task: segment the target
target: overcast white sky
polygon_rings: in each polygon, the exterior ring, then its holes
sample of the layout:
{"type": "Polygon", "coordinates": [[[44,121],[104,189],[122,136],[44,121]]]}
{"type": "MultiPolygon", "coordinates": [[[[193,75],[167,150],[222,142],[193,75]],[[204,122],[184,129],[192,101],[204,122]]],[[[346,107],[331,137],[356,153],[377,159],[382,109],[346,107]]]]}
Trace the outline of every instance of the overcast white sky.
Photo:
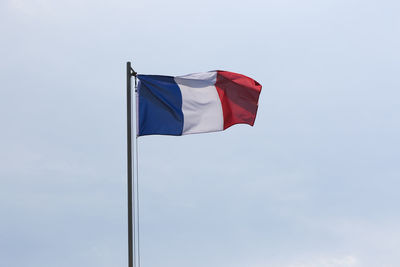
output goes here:
{"type": "Polygon", "coordinates": [[[219,69],[243,73],[263,84],[255,126],[237,125],[224,132],[180,137],[152,136],[139,138],[141,195],[142,267],[394,267],[400,266],[399,157],[400,71],[400,2],[393,0],[346,0],[188,1],[178,0],[164,1],[0,0],[0,267],[48,267],[127,266],[125,64],[129,59],[138,73],[176,75],[219,69]]]}

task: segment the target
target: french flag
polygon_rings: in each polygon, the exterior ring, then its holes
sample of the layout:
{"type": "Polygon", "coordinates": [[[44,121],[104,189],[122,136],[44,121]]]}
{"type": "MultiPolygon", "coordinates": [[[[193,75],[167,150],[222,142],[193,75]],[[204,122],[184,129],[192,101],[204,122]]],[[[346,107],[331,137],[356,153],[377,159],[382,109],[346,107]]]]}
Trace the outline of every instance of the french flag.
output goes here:
{"type": "Polygon", "coordinates": [[[139,80],[138,89],[138,136],[151,135],[181,135],[220,131],[224,130],[235,124],[243,123],[253,126],[256,116],[258,105],[258,101],[262,86],[256,81],[244,75],[226,71],[212,71],[201,73],[196,73],[177,77],[153,75],[136,75],[139,80]]]}

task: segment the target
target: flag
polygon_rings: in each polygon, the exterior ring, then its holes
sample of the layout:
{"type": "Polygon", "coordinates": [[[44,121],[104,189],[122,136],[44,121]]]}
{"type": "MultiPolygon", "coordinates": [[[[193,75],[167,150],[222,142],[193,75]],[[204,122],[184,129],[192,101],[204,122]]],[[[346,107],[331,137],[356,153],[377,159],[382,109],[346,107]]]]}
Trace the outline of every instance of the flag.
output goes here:
{"type": "Polygon", "coordinates": [[[138,127],[137,132],[138,136],[158,134],[163,135],[181,135],[220,131],[224,130],[235,124],[243,123],[253,126],[257,112],[259,95],[262,87],[258,82],[244,75],[226,71],[212,71],[201,73],[196,73],[177,77],[154,75],[136,75],[139,80],[138,87],[138,127]]]}

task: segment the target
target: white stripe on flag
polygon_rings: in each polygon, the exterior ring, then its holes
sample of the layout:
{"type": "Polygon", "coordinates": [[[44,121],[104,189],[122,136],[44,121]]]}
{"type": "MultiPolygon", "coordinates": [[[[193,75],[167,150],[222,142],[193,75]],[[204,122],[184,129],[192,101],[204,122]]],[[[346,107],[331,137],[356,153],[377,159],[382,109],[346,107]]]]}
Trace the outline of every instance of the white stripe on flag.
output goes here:
{"type": "Polygon", "coordinates": [[[217,72],[207,72],[203,73],[198,73],[175,77],[175,81],[181,89],[182,97],[182,110],[184,117],[184,122],[182,135],[196,133],[222,131],[223,129],[223,113],[220,99],[217,91],[215,87],[217,72]]]}

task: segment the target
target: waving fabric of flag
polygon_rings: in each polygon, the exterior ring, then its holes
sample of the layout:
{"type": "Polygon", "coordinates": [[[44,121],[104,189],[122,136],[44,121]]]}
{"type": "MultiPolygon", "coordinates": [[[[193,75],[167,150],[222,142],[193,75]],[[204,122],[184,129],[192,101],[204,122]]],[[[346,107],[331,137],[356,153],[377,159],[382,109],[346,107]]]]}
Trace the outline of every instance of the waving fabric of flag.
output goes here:
{"type": "Polygon", "coordinates": [[[221,131],[226,129],[235,124],[243,123],[253,126],[257,112],[259,95],[262,87],[258,82],[244,75],[225,71],[212,71],[210,72],[198,73],[175,77],[154,75],[138,75],[139,82],[138,87],[138,136],[158,134],[163,135],[182,135],[198,133],[221,131]]]}

